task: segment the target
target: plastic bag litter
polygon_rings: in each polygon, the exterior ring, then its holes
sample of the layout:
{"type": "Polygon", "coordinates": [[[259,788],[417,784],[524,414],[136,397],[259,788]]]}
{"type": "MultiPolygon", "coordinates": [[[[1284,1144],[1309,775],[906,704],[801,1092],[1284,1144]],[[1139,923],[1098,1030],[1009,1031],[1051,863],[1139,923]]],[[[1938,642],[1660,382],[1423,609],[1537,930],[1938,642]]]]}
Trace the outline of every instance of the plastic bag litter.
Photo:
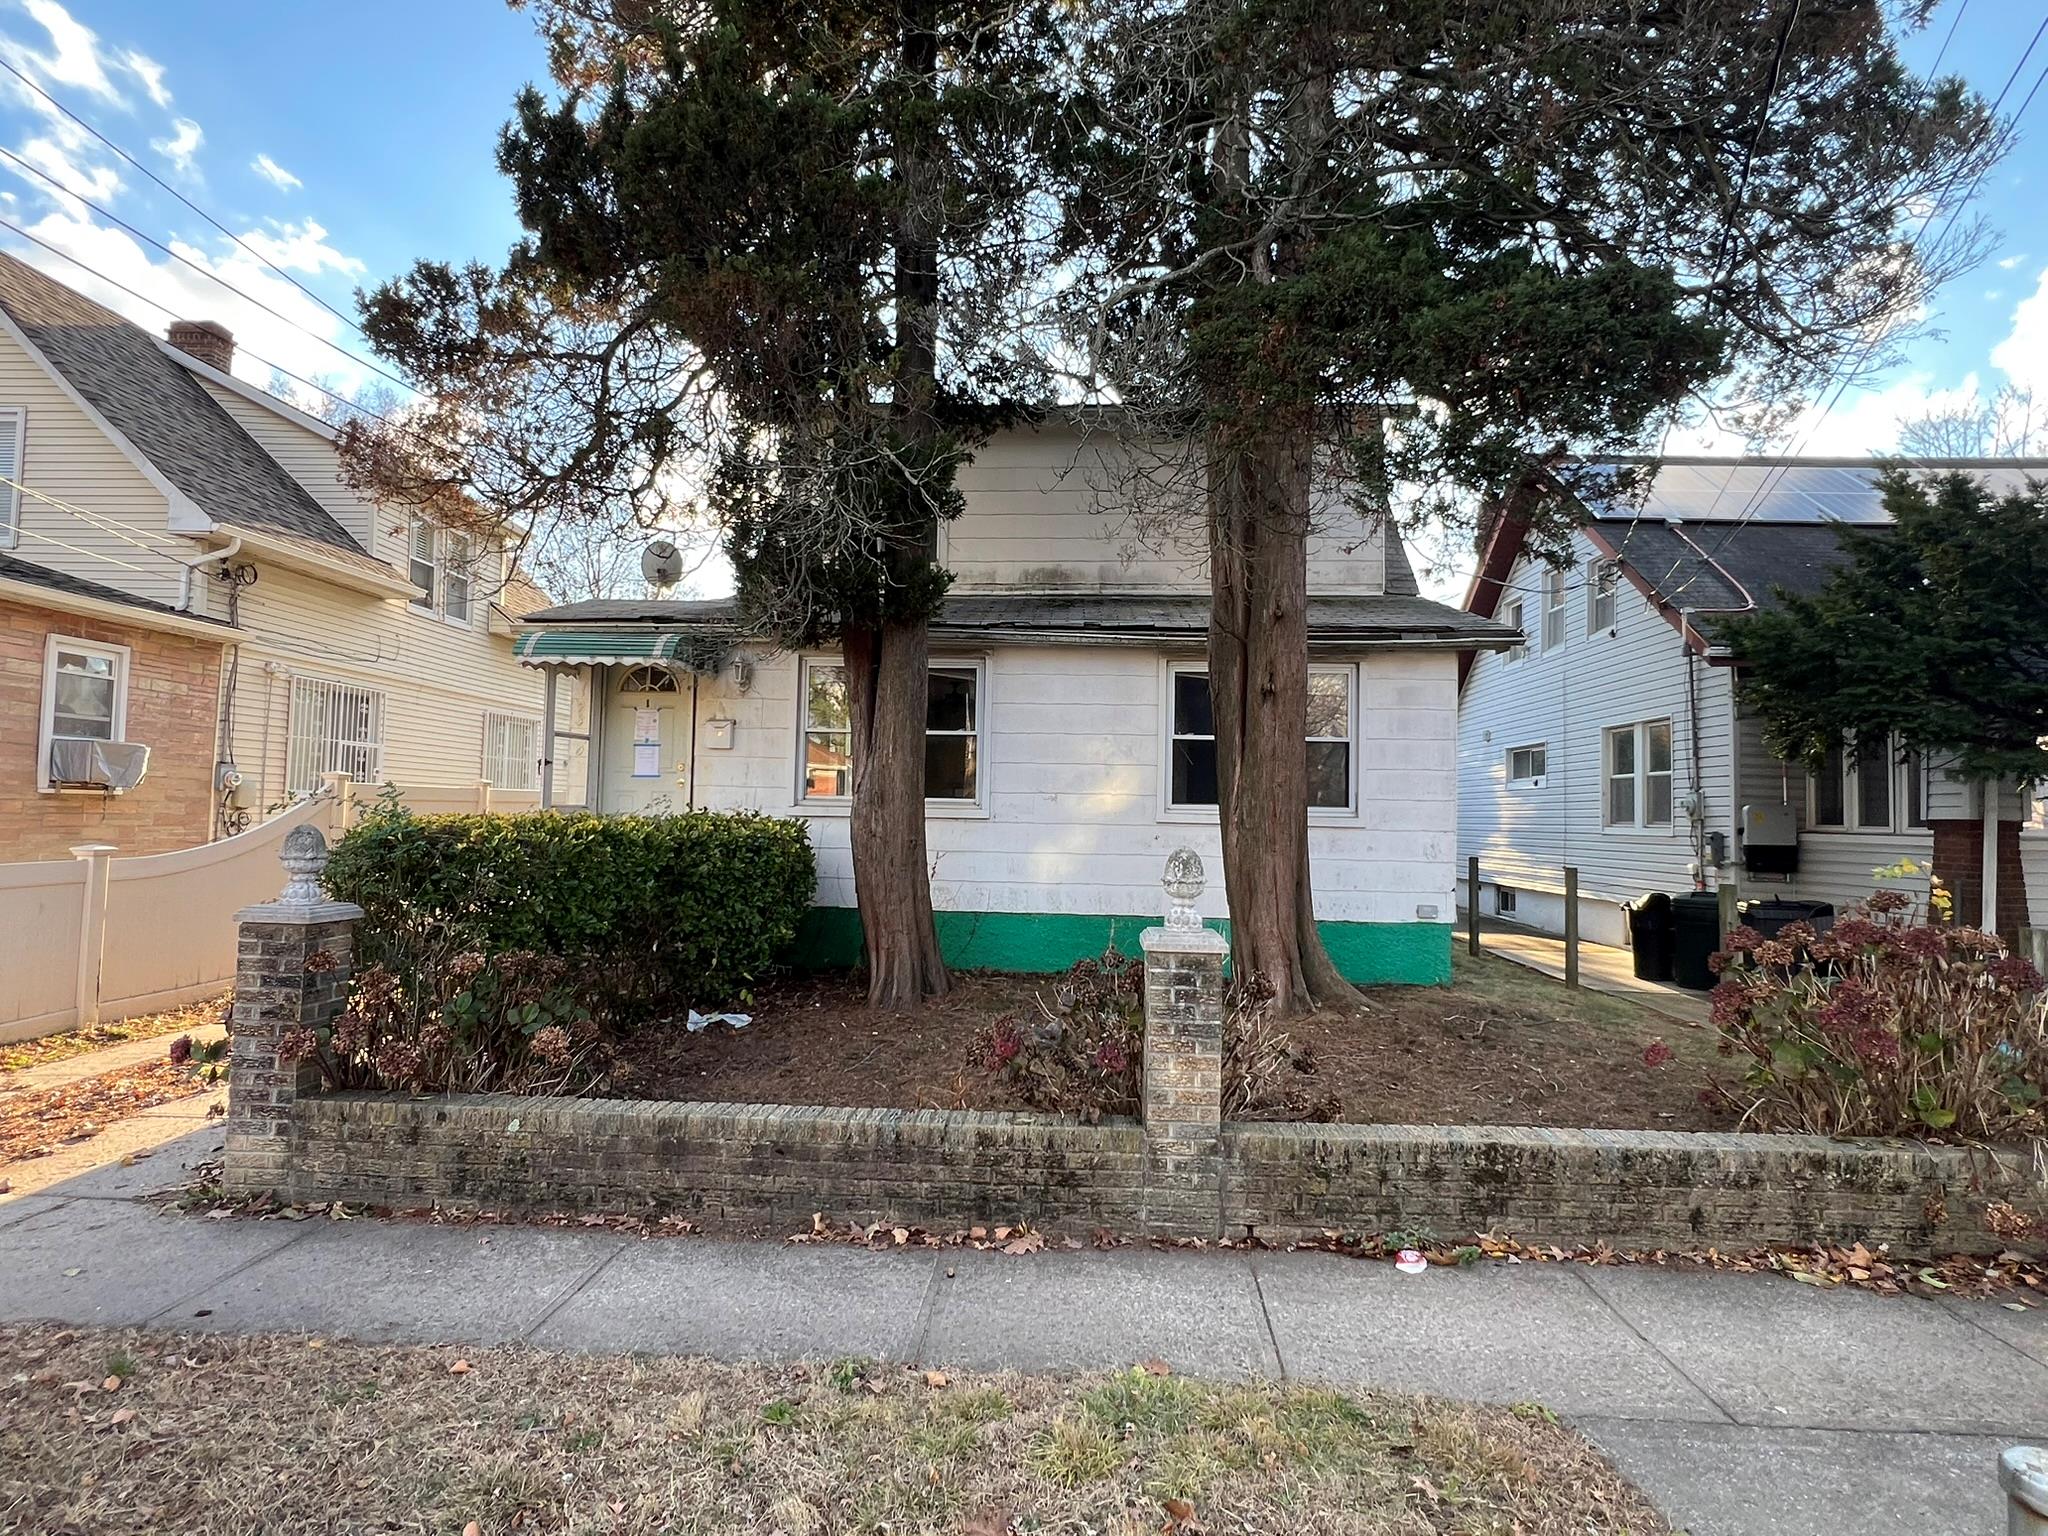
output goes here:
{"type": "Polygon", "coordinates": [[[691,1032],[700,1032],[714,1023],[726,1023],[737,1029],[746,1027],[751,1021],[751,1014],[720,1012],[705,1015],[691,1009],[686,1020],[686,1029],[691,1032]]]}

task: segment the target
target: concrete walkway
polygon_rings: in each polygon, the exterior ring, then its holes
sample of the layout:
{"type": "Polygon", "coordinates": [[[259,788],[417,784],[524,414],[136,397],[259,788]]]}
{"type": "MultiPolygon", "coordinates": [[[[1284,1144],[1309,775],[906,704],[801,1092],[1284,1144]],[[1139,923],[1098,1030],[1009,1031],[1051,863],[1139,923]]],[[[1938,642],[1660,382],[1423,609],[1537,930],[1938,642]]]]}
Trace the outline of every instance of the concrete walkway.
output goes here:
{"type": "Polygon", "coordinates": [[[1993,1536],[2004,1528],[1994,1466],[2001,1446],[2048,1433],[2048,1310],[1822,1291],[1775,1278],[1573,1266],[1491,1265],[1405,1276],[1389,1266],[1306,1252],[1056,1251],[1020,1257],[957,1250],[880,1253],[846,1247],[623,1238],[613,1233],[368,1221],[216,1221],[162,1213],[133,1199],[219,1147],[214,1130],[188,1136],[137,1167],[113,1166],[0,1206],[0,1318],[198,1330],[293,1331],[380,1341],[475,1343],[520,1340],[551,1349],[702,1354],[724,1359],[864,1356],[963,1368],[1090,1371],[1159,1356],[1185,1374],[1225,1377],[1258,1374],[1497,1401],[1546,1403],[1588,1433],[1690,1536],[1993,1536]]]}
{"type": "MultiPolygon", "coordinates": [[[[1586,988],[1633,1001],[1684,1023],[1707,1024],[1711,1016],[1706,994],[1634,977],[1632,955],[1628,950],[1581,941],[1580,950],[1581,983],[1586,988]]],[[[1565,975],[1563,939],[1482,916],[1480,930],[1482,951],[1562,981],[1565,975]]],[[[1460,910],[1454,939],[1462,954],[1467,940],[1467,914],[1460,910]]]]}

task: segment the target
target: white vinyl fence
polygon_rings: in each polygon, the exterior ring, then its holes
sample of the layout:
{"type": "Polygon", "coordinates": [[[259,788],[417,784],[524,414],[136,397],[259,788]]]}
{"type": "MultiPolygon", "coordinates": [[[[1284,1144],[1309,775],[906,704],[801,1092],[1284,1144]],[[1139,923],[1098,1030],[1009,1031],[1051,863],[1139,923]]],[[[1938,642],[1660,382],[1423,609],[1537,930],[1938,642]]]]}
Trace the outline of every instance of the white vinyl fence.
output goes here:
{"type": "MultiPolygon", "coordinates": [[[[277,896],[283,877],[277,855],[286,832],[310,821],[332,839],[359,818],[372,793],[340,773],[327,773],[317,792],[232,838],[164,854],[124,857],[111,845],[81,845],[74,858],[0,865],[0,1043],[23,1040],[172,1007],[223,992],[231,984],[236,962],[235,911],[277,896]]],[[[537,810],[538,796],[474,785],[423,787],[403,794],[410,807],[421,812],[537,810]]]]}

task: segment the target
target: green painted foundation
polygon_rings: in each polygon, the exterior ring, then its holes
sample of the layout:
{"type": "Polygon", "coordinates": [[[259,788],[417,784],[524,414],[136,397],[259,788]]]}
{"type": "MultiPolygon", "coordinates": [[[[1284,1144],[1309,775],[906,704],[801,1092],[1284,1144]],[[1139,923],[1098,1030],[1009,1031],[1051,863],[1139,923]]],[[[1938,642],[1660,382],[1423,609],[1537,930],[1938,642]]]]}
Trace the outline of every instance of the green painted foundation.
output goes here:
{"type": "MultiPolygon", "coordinates": [[[[1096,956],[1111,946],[1135,955],[1140,932],[1161,922],[1155,916],[940,911],[934,920],[946,963],[957,968],[1050,973],[1064,970],[1079,960],[1096,956]]],[[[1445,985],[1451,981],[1452,926],[1444,923],[1359,923],[1330,921],[1318,924],[1327,949],[1345,978],[1359,984],[1445,985]]],[[[792,963],[805,970],[845,969],[862,959],[862,930],[856,909],[813,906],[806,915],[791,952],[792,963]]],[[[1228,922],[1217,925],[1227,934],[1228,922]]]]}

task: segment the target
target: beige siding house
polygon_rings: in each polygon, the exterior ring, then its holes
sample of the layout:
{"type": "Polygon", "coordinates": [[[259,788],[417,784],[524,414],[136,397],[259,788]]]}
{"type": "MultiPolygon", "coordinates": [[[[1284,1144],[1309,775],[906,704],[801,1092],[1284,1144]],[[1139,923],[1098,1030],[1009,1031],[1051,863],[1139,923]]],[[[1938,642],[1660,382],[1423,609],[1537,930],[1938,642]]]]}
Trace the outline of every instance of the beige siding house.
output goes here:
{"type": "Polygon", "coordinates": [[[99,838],[136,853],[186,846],[231,832],[339,771],[367,784],[391,784],[425,808],[537,804],[541,681],[513,658],[511,592],[526,591],[499,549],[368,501],[342,484],[332,428],[230,375],[234,341],[217,325],[178,324],[169,339],[154,337],[17,260],[0,255],[0,628],[0,700],[11,702],[0,797],[0,861],[61,856],[69,844],[99,838]],[[122,783],[138,755],[124,748],[150,749],[138,782],[122,783]]]}

